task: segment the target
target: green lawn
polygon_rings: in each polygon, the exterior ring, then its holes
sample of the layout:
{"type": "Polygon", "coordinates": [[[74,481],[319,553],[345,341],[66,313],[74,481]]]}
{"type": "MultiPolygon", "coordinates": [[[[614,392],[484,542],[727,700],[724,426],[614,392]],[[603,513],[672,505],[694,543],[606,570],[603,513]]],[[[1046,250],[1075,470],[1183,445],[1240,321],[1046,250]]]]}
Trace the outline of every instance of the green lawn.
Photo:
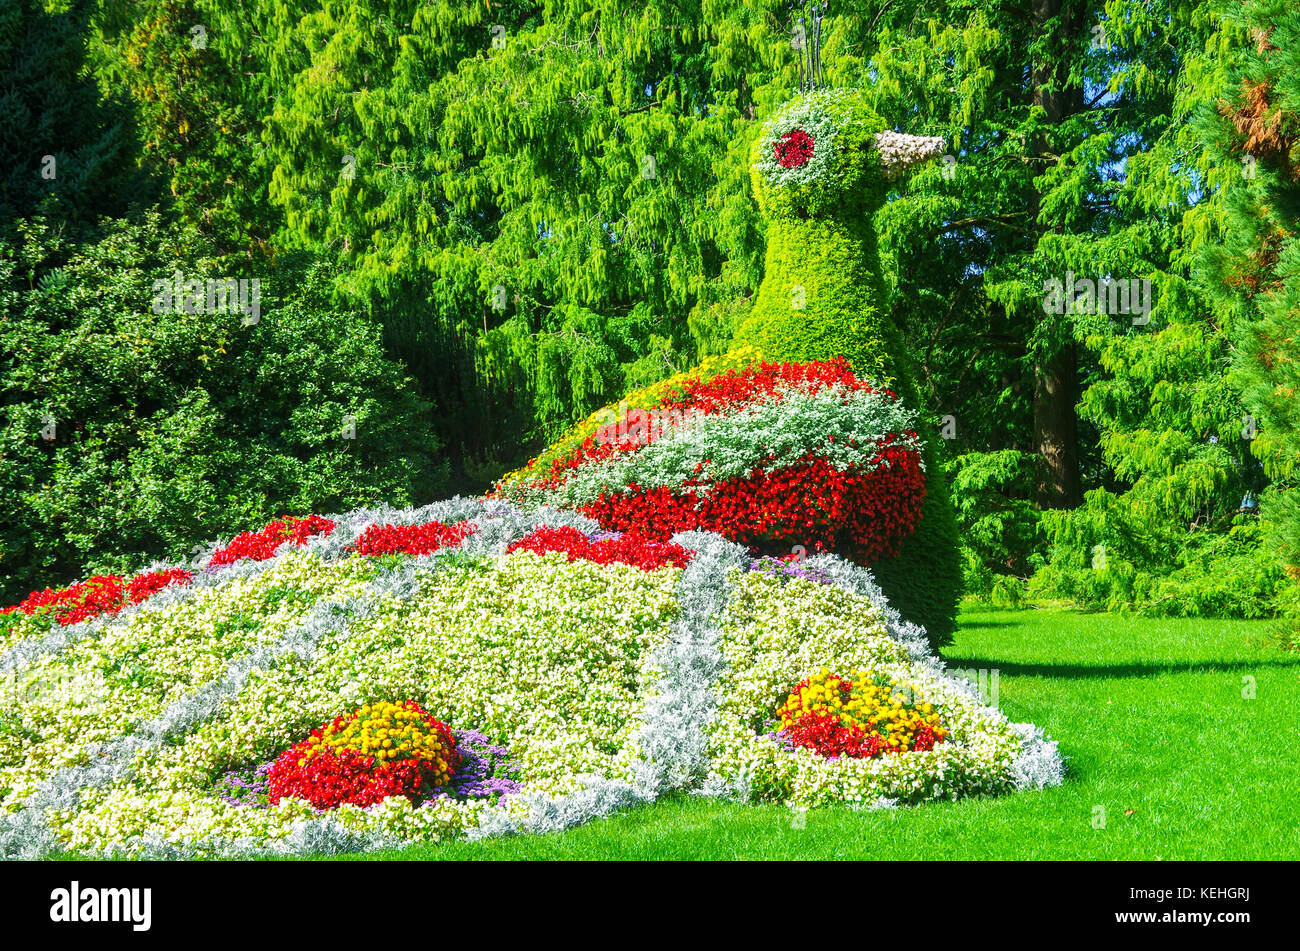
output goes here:
{"type": "Polygon", "coordinates": [[[999,705],[1014,719],[1038,723],[1059,741],[1071,771],[1064,786],[1046,791],[869,813],[836,808],[809,811],[798,829],[794,813],[781,807],[732,805],[691,798],[662,802],[555,835],[419,846],[365,858],[450,859],[825,859],[829,858],[976,859],[1207,859],[1300,858],[1300,800],[1296,764],[1300,762],[1300,656],[1280,651],[1265,622],[1153,620],[1045,609],[1021,611],[965,611],[954,644],[943,652],[953,667],[998,669],[999,705]],[[1254,699],[1243,698],[1244,677],[1254,678],[1254,699]],[[1105,828],[1093,828],[1098,806],[1105,809],[1105,828]]]}

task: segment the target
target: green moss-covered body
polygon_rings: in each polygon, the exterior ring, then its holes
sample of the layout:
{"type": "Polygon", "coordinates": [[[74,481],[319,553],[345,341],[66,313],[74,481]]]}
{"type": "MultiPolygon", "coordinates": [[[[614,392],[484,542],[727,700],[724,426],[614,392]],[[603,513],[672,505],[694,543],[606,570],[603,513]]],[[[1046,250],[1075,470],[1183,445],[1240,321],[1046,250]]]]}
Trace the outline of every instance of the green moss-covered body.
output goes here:
{"type": "MultiPolygon", "coordinates": [[[[882,276],[873,219],[888,190],[888,173],[872,143],[886,125],[853,92],[829,91],[798,97],[779,111],[756,142],[751,157],[751,177],[758,202],[769,221],[764,277],[752,310],[737,330],[735,344],[754,347],[766,360],[798,362],[846,357],[857,374],[891,386],[908,404],[919,408],[920,402],[908,349],[889,313],[889,295],[882,276]],[[780,167],[770,159],[774,142],[793,128],[812,129],[818,146],[834,146],[805,166],[806,174],[780,167]]],[[[871,565],[885,593],[904,616],[925,626],[936,647],[950,640],[962,586],[956,524],[947,485],[939,463],[940,447],[931,440],[924,452],[927,494],[919,527],[903,543],[898,555],[871,565]]]]}
{"type": "Polygon", "coordinates": [[[874,232],[835,219],[811,218],[783,221],[769,228],[764,277],[752,310],[737,330],[736,344],[754,346],[769,360],[797,362],[845,357],[859,375],[905,389],[912,383],[906,366],[896,356],[904,351],[902,340],[887,311],[888,299],[881,277],[874,232]]]}

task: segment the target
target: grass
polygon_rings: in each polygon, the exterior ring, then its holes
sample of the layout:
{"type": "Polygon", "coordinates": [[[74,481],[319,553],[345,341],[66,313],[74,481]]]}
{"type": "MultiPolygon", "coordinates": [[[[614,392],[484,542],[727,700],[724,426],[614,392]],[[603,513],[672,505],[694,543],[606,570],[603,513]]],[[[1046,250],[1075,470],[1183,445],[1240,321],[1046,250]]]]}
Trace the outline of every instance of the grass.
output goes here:
{"type": "Polygon", "coordinates": [[[1266,622],[1134,618],[1048,609],[1019,611],[964,610],[954,644],[943,652],[953,667],[998,670],[999,705],[1012,719],[1034,721],[1059,741],[1071,771],[1064,786],[1044,791],[870,813],[835,807],[810,811],[800,821],[784,807],[736,805],[686,797],[656,803],[558,834],[424,845],[359,858],[444,859],[1217,859],[1300,858],[1300,790],[1295,782],[1300,743],[1295,714],[1300,707],[1300,655],[1280,652],[1266,622]]]}

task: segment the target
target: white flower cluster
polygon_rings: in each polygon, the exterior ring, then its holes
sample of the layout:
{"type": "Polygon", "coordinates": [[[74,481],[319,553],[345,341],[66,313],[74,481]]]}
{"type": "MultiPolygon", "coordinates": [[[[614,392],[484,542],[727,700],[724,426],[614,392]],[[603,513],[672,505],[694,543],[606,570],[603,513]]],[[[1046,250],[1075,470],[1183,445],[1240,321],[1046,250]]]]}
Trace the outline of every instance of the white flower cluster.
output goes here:
{"type": "Polygon", "coordinates": [[[839,130],[829,108],[837,100],[844,99],[848,94],[842,90],[819,90],[793,100],[764,126],[758,148],[760,156],[755,166],[772,187],[798,186],[825,183],[829,175],[837,137],[839,130]],[[812,137],[814,146],[811,158],[804,164],[791,168],[782,167],[777,157],[775,147],[780,138],[797,129],[801,129],[812,137]]]}
{"type": "Polygon", "coordinates": [[[941,155],[945,147],[945,140],[941,137],[924,137],[895,132],[887,129],[876,134],[875,143],[886,179],[895,180],[906,170],[923,161],[941,155]]]}
{"type": "Polygon", "coordinates": [[[414,510],[369,509],[336,518],[332,535],[282,549],[271,561],[234,565],[62,638],[52,637],[9,658],[28,675],[65,671],[95,675],[95,695],[38,697],[0,714],[0,857],[36,857],[60,850],[153,857],[239,856],[387,848],[410,840],[556,830],[677,790],[806,804],[841,801],[867,805],[1047,785],[1063,778],[1056,746],[1030,725],[1010,724],[926,652],[924,633],[889,609],[868,571],[827,555],[804,562],[828,583],[747,572],[748,552],[712,533],[688,531],[673,539],[696,553],[685,569],[604,565],[505,549],[541,523],[595,532],[595,524],[574,513],[522,511],[493,500],[455,499],[414,510]],[[492,800],[440,800],[416,806],[403,799],[321,813],[295,799],[265,809],[223,801],[214,791],[222,773],[271,760],[318,725],[368,701],[410,698],[457,730],[473,728],[509,746],[523,788],[492,800]],[[832,762],[770,738],[768,721],[797,681],[824,666],[876,667],[934,692],[953,737],[932,751],[832,762]],[[348,548],[370,523],[413,523],[471,520],[477,529],[460,547],[394,563],[349,554],[348,548]]]}
{"type": "Polygon", "coordinates": [[[777,388],[769,397],[750,403],[729,414],[698,414],[687,417],[682,425],[666,430],[660,438],[634,451],[620,452],[570,470],[564,482],[555,489],[521,488],[524,499],[571,507],[589,503],[603,492],[619,492],[634,484],[644,489],[678,488],[690,478],[705,486],[754,475],[755,471],[789,465],[812,451],[841,471],[854,466],[869,472],[881,442],[919,451],[919,440],[913,433],[916,416],[900,401],[883,392],[855,390],[836,384],[813,391],[789,384],[777,388]]]}

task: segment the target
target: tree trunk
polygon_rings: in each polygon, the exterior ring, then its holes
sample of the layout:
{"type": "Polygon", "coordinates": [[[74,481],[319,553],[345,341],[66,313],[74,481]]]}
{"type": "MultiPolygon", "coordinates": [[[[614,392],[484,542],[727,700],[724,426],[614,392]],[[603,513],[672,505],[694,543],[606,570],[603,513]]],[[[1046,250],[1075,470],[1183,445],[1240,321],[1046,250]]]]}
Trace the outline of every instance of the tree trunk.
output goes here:
{"type": "MultiPolygon", "coordinates": [[[[1074,344],[1066,338],[1055,345],[1052,352],[1042,353],[1034,364],[1034,444],[1041,460],[1037,502],[1040,508],[1071,508],[1082,502],[1078,458],[1076,405],[1078,396],[1077,359],[1074,344]]],[[[1047,123],[1055,126],[1084,109],[1083,87],[1071,83],[1069,75],[1071,57],[1081,55],[1087,5],[1076,0],[1033,0],[1032,9],[1034,36],[1045,38],[1049,47],[1032,66],[1033,102],[1044,110],[1047,123]]],[[[1055,160],[1057,145],[1046,135],[1039,135],[1032,144],[1031,153],[1036,174],[1042,175],[1055,160]]],[[[1039,236],[1053,230],[1052,224],[1039,221],[1042,195],[1035,190],[1031,196],[1033,219],[1039,236]]],[[[1046,340],[1039,347],[1053,347],[1046,340]]]]}
{"type": "Polygon", "coordinates": [[[1081,502],[1081,489],[1077,450],[1077,357],[1074,343],[1062,347],[1048,360],[1035,364],[1034,416],[1035,448],[1041,459],[1037,506],[1041,508],[1072,508],[1081,502]]]}

